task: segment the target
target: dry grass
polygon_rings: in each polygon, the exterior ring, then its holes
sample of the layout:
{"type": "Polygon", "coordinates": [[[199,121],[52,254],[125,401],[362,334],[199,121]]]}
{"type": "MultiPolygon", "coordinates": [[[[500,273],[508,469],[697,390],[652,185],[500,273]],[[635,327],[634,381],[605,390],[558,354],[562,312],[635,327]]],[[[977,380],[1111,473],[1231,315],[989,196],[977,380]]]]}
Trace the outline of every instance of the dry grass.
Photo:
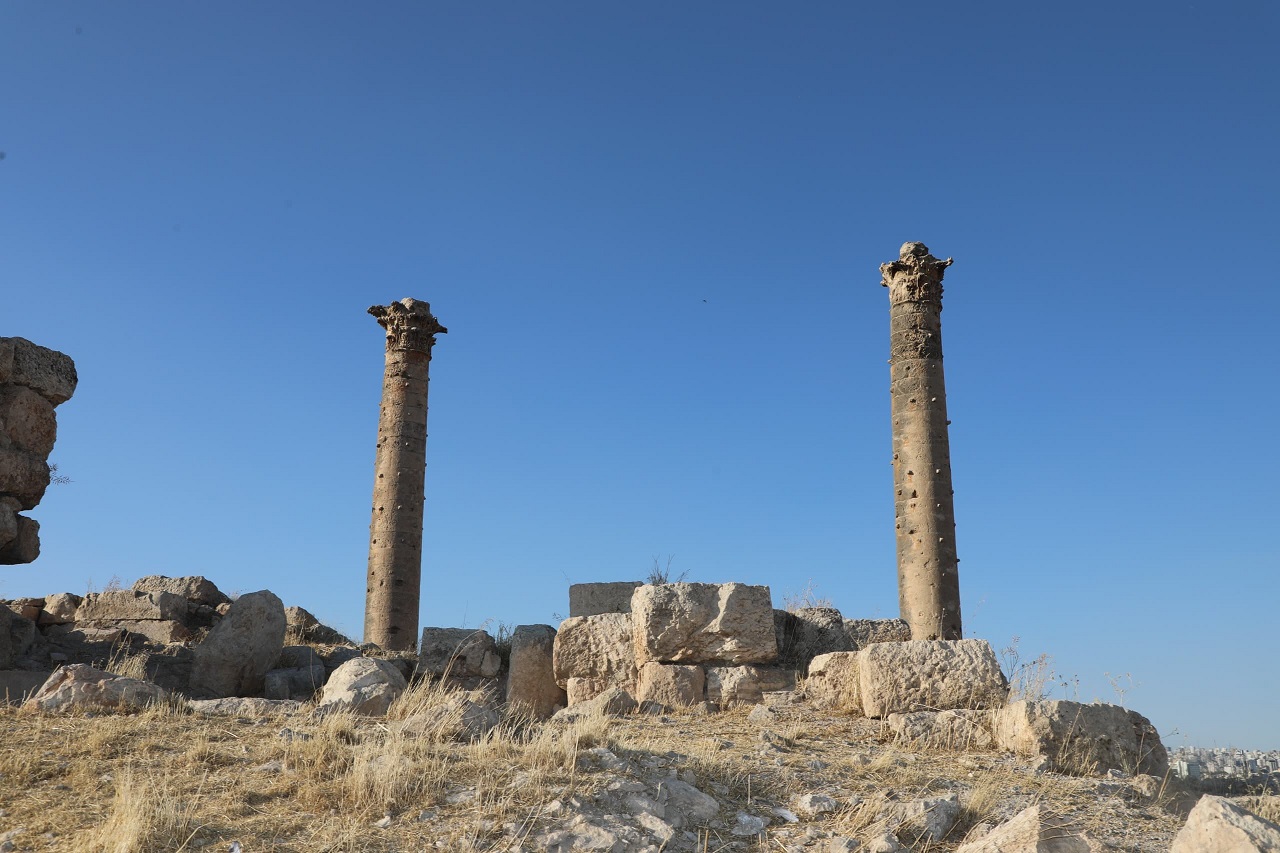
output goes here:
{"type": "Polygon", "coordinates": [[[748,722],[745,708],[707,717],[689,713],[621,718],[589,717],[567,726],[538,724],[518,714],[506,716],[491,733],[471,743],[456,742],[458,694],[425,683],[409,690],[381,721],[343,714],[208,718],[161,706],[137,715],[53,716],[0,707],[0,771],[8,797],[2,830],[22,825],[21,849],[126,852],[225,850],[238,839],[247,851],[373,851],[440,849],[465,853],[501,850],[553,823],[552,805],[576,797],[588,804],[619,776],[652,780],[674,772],[724,803],[721,819],[730,827],[738,810],[769,817],[800,793],[828,793],[845,807],[791,828],[775,816],[761,838],[737,839],[724,827],[692,827],[703,850],[797,850],[806,827],[865,839],[891,804],[957,792],[963,812],[951,835],[938,844],[903,834],[917,853],[954,850],[975,824],[999,822],[1036,801],[1103,831],[1133,823],[1149,836],[1176,829],[1176,818],[1134,818],[1118,798],[1100,810],[1093,781],[1032,774],[1023,763],[980,750],[906,749],[893,745],[879,721],[826,715],[798,706],[781,707],[772,738],[748,722]],[[630,770],[604,771],[582,757],[592,747],[608,747],[630,770]]]}

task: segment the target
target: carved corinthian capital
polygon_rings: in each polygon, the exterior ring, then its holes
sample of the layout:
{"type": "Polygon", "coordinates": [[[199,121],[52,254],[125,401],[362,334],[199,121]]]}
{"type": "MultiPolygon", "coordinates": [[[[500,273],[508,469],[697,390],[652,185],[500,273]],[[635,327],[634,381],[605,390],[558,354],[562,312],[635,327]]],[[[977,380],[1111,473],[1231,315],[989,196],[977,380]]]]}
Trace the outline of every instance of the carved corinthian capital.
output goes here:
{"type": "Polygon", "coordinates": [[[924,243],[908,242],[901,247],[899,260],[881,265],[882,285],[889,288],[891,305],[907,302],[929,302],[937,304],[940,310],[943,288],[942,282],[946,268],[953,263],[951,258],[941,260],[931,255],[924,243]]]}
{"type": "Polygon", "coordinates": [[[368,311],[386,331],[387,350],[416,351],[425,353],[429,356],[437,334],[447,333],[447,329],[431,314],[429,303],[409,298],[385,306],[377,305],[370,307],[368,311]]]}

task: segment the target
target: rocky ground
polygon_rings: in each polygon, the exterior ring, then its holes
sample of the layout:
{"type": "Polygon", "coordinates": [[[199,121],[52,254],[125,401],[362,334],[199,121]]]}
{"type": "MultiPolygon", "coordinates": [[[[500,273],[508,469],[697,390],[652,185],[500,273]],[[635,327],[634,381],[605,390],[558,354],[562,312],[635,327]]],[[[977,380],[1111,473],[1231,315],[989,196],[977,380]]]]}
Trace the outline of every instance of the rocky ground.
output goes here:
{"type": "Polygon", "coordinates": [[[767,705],[718,713],[608,716],[595,712],[568,722],[531,723],[509,717],[477,741],[462,738],[456,717],[426,727],[405,724],[448,701],[440,689],[420,685],[397,700],[386,718],[362,718],[343,713],[318,716],[306,704],[282,713],[205,715],[173,701],[136,714],[51,713],[0,708],[0,850],[461,851],[791,851],[890,850],[953,851],[1032,805],[1068,819],[1098,850],[1166,851],[1195,798],[1153,777],[1077,778],[1037,770],[1031,763],[984,750],[917,750],[896,746],[885,723],[818,711],[792,693],[770,696],[767,705]]]}

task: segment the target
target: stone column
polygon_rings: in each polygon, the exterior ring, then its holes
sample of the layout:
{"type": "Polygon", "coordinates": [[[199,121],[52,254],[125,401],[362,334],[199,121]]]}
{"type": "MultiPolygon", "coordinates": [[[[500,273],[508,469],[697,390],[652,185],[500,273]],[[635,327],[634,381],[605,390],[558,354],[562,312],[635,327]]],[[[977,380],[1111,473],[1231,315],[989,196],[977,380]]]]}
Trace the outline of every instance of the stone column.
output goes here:
{"type": "Polygon", "coordinates": [[[379,421],[367,581],[364,639],[388,650],[410,650],[416,646],[419,616],[425,469],[428,375],[435,335],[448,332],[431,313],[429,303],[406,298],[388,306],[372,306],[368,311],[386,331],[386,359],[379,421]]]}
{"type": "Polygon", "coordinates": [[[910,625],[912,639],[961,639],[962,632],[952,488],[940,318],[944,271],[953,261],[934,258],[923,243],[911,242],[902,245],[898,261],[881,265],[882,285],[889,288],[891,311],[891,403],[896,536],[901,617],[910,625]]]}

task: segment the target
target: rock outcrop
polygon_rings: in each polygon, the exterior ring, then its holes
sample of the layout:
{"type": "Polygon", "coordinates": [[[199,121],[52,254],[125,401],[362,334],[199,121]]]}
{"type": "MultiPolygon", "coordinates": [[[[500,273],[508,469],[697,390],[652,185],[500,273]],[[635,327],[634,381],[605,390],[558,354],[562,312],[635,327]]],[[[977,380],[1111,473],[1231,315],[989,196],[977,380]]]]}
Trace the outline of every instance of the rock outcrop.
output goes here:
{"type": "Polygon", "coordinates": [[[23,338],[0,338],[0,564],[23,564],[32,562],[39,556],[39,523],[19,513],[37,507],[51,481],[51,470],[47,460],[56,440],[57,422],[55,408],[73,395],[78,381],[74,363],[67,355],[34,344],[23,338]]]}
{"type": "Polygon", "coordinates": [[[1062,772],[1091,775],[1112,770],[1163,777],[1168,771],[1167,753],[1154,726],[1142,715],[1115,705],[1082,703],[1063,700],[1025,701],[1012,702],[995,713],[994,736],[998,747],[1022,756],[1041,756],[1053,767],[1062,772]]]}
{"type": "Polygon", "coordinates": [[[1197,803],[1188,816],[1186,823],[1174,840],[1169,853],[1280,853],[1280,826],[1250,813],[1222,797],[1205,795],[1197,803]]]}

